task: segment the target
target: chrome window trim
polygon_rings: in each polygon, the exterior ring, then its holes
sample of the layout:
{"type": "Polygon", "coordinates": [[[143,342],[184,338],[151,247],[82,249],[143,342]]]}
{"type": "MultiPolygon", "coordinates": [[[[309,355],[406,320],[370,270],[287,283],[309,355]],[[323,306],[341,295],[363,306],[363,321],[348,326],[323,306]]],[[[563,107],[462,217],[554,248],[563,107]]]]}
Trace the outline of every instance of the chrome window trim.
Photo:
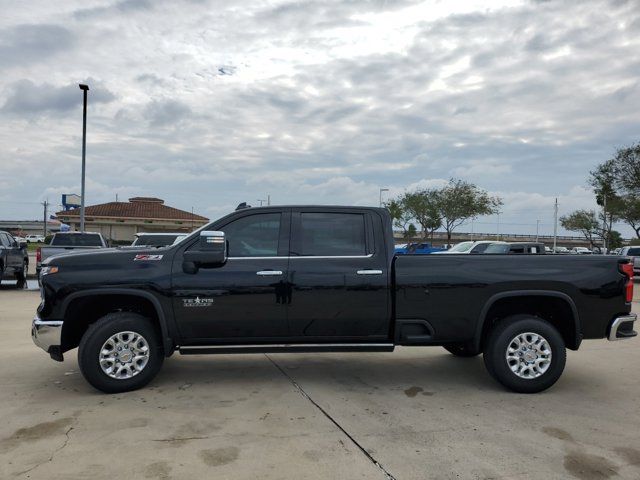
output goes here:
{"type": "Polygon", "coordinates": [[[255,260],[278,259],[341,259],[339,258],[348,259],[362,259],[369,258],[373,257],[373,253],[367,255],[351,256],[259,256],[237,257],[227,257],[227,260],[255,260]]]}

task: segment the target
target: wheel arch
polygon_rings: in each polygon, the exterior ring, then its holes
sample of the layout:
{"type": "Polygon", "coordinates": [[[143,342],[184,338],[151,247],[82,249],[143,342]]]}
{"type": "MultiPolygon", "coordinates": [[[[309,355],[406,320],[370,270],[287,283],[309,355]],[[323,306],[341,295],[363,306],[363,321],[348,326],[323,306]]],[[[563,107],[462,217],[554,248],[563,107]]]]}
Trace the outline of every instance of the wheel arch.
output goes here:
{"type": "Polygon", "coordinates": [[[106,314],[116,311],[120,308],[125,308],[125,310],[150,315],[159,328],[166,357],[170,356],[174,349],[174,343],[167,324],[167,319],[159,300],[151,293],[139,290],[110,288],[108,289],[94,289],[71,293],[65,300],[61,308],[64,320],[62,334],[62,343],[63,351],[70,350],[78,345],[81,336],[94,321],[106,314]],[[94,307],[88,321],[78,318],[79,310],[90,306],[94,307]]]}
{"type": "Polygon", "coordinates": [[[579,348],[582,338],[581,322],[576,305],[570,296],[562,292],[543,290],[517,290],[513,291],[503,292],[494,295],[486,302],[481,311],[478,319],[474,341],[475,346],[481,350],[483,343],[490,326],[494,322],[493,313],[498,312],[500,307],[503,307],[505,312],[502,316],[526,313],[535,314],[531,307],[536,298],[545,299],[550,301],[543,304],[541,308],[544,313],[541,317],[551,322],[560,332],[564,338],[567,348],[574,350],[579,348]],[[564,308],[571,316],[567,324],[561,323],[558,319],[548,318],[550,312],[556,311],[564,308]],[[523,306],[514,306],[513,301],[522,298],[523,306]]]}

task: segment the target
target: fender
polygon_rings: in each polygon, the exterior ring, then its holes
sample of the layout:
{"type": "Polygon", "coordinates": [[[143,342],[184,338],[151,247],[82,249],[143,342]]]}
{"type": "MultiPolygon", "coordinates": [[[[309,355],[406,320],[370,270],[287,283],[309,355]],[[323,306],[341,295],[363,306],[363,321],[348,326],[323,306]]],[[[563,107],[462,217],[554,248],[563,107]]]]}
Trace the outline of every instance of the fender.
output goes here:
{"type": "Polygon", "coordinates": [[[574,344],[568,346],[573,349],[578,349],[582,339],[582,333],[581,324],[578,311],[572,298],[566,294],[561,292],[545,290],[513,290],[515,291],[502,292],[494,295],[488,299],[481,311],[478,319],[475,336],[473,341],[476,348],[480,349],[481,336],[486,317],[489,310],[495,302],[504,298],[530,296],[542,296],[559,298],[565,301],[569,306],[572,311],[576,336],[576,340],[574,344]]]}
{"type": "Polygon", "coordinates": [[[174,347],[172,339],[169,334],[166,317],[160,303],[156,297],[150,293],[142,290],[122,288],[102,288],[98,289],[90,289],[72,293],[64,299],[61,309],[65,314],[70,303],[75,299],[90,296],[119,295],[123,295],[143,298],[151,302],[157,314],[161,330],[162,339],[165,353],[167,357],[171,355],[174,347]]]}

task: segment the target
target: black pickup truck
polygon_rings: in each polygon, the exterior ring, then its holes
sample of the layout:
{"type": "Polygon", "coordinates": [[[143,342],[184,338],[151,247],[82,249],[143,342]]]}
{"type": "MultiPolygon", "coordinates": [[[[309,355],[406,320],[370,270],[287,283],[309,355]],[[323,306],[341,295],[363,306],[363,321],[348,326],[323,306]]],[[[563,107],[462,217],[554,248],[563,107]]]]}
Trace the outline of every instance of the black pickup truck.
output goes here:
{"type": "Polygon", "coordinates": [[[176,350],[183,354],[276,352],[391,351],[397,346],[442,346],[455,355],[469,357],[482,353],[489,373],[503,385],[517,392],[537,392],[552,386],[564,370],[567,348],[577,350],[583,339],[624,339],[636,336],[633,326],[637,316],[631,313],[633,269],[627,258],[604,256],[501,255],[395,255],[389,212],[383,209],[360,207],[290,206],[241,209],[212,223],[172,246],[149,249],[118,248],[47,258],[41,273],[41,303],[32,324],[33,341],[60,362],[64,352],[79,346],[78,357],[81,372],[92,385],[105,392],[131,391],[148,383],[158,372],[164,360],[176,350]]]}

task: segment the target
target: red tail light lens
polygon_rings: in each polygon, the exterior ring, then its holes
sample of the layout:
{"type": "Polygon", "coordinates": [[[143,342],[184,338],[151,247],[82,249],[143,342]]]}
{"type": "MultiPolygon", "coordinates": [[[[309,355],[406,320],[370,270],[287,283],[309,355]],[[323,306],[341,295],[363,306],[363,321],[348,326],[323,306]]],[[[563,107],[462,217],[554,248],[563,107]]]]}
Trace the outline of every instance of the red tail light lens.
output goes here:
{"type": "Polygon", "coordinates": [[[633,298],[633,274],[634,276],[633,267],[632,263],[619,264],[620,271],[627,276],[627,281],[625,289],[625,299],[627,303],[632,302],[633,298]]]}
{"type": "Polygon", "coordinates": [[[41,247],[38,247],[36,251],[36,262],[39,263],[41,262],[41,247]]]}

